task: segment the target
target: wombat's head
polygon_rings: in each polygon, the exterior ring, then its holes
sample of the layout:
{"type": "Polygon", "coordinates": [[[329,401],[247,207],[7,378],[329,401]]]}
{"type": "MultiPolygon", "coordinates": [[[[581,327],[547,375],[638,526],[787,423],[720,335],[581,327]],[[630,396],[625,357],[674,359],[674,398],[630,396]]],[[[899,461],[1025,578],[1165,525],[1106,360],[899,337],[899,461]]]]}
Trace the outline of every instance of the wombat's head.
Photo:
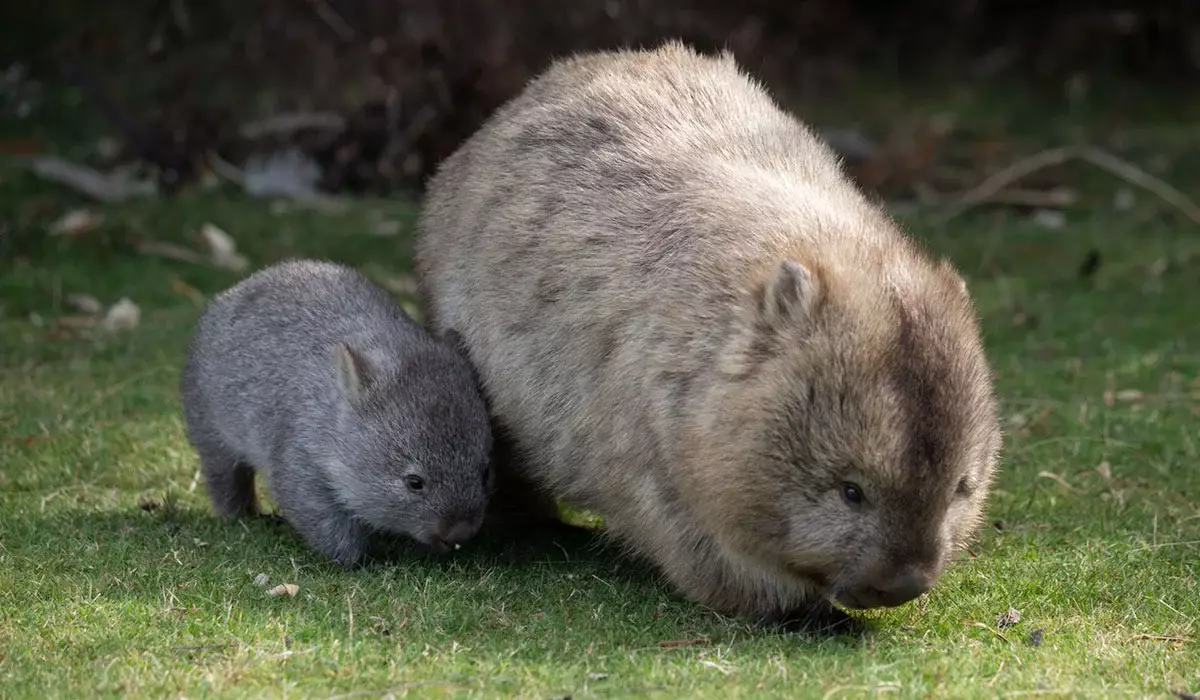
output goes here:
{"type": "Polygon", "coordinates": [[[971,539],[980,526],[1001,443],[990,377],[972,305],[963,281],[947,263],[882,268],[878,279],[787,259],[765,271],[765,280],[745,301],[739,338],[720,360],[725,377],[709,400],[701,428],[693,438],[693,462],[705,474],[687,481],[702,515],[723,544],[785,577],[814,585],[830,598],[853,609],[899,605],[921,595],[937,581],[948,561],[971,539]]]}
{"type": "Polygon", "coordinates": [[[492,438],[487,409],[471,366],[452,346],[438,339],[407,357],[375,362],[369,353],[344,343],[336,346],[333,359],[342,398],[338,421],[338,440],[333,479],[340,498],[357,517],[376,530],[408,535],[437,551],[444,551],[471,539],[481,526],[492,479],[490,456],[492,438]]]}

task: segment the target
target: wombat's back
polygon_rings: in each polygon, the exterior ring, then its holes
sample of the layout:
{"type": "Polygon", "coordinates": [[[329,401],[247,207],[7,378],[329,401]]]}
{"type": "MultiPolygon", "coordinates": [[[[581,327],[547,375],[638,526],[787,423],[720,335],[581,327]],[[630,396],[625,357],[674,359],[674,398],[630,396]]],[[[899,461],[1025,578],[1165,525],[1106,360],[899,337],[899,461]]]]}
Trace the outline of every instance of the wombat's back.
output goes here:
{"type": "Polygon", "coordinates": [[[304,429],[319,433],[329,429],[329,425],[293,426],[298,415],[335,415],[339,397],[333,351],[335,342],[350,339],[368,351],[384,368],[394,363],[406,344],[431,342],[386,292],[363,277],[357,271],[336,263],[314,260],[290,260],[259,270],[211,299],[198,321],[185,363],[181,385],[186,409],[226,440],[243,448],[259,463],[269,463],[268,450],[289,430],[304,429]]]}
{"type": "Polygon", "coordinates": [[[589,461],[620,463],[625,452],[662,456],[675,449],[680,421],[703,392],[680,390],[671,379],[711,373],[716,350],[727,343],[738,299],[771,275],[779,261],[800,248],[819,247],[827,265],[868,266],[898,247],[906,254],[908,244],[843,176],[831,151],[739,69],[731,57],[706,57],[673,42],[657,50],[605,52],[563,59],[502,108],[440,168],[430,184],[420,223],[417,262],[425,313],[434,327],[462,332],[499,417],[518,436],[545,478],[583,498],[610,475],[589,461]]]}

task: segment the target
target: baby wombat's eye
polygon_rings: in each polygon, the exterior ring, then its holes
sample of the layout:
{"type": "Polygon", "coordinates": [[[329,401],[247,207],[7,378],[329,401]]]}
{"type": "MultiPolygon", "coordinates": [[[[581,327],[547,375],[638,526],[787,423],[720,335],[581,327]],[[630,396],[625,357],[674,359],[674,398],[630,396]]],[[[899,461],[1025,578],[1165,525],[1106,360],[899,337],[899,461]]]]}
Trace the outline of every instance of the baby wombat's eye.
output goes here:
{"type": "Polygon", "coordinates": [[[414,475],[405,476],[405,482],[409,489],[413,491],[421,491],[424,487],[424,482],[421,477],[414,475]]]}
{"type": "Polygon", "coordinates": [[[842,485],[842,495],[848,503],[854,506],[861,506],[864,499],[864,495],[860,486],[852,482],[844,482],[842,485]]]}

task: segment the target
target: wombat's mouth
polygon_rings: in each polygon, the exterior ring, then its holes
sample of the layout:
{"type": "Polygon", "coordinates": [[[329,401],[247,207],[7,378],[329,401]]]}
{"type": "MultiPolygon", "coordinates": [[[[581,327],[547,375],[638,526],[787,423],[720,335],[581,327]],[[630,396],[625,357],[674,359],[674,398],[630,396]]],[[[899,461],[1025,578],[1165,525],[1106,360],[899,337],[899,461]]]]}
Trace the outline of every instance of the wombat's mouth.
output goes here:
{"type": "Polygon", "coordinates": [[[431,536],[418,539],[418,543],[431,552],[438,554],[446,554],[461,547],[460,543],[451,544],[436,537],[431,536]]]}

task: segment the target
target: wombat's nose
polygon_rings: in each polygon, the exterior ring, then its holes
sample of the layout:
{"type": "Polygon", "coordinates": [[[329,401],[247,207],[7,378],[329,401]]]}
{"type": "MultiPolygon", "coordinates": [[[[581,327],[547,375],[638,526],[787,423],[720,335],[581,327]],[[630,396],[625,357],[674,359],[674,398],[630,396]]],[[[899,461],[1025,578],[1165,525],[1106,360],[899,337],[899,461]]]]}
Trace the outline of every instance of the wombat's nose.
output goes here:
{"type": "Polygon", "coordinates": [[[880,606],[889,607],[897,606],[915,599],[928,590],[930,586],[930,579],[928,575],[917,569],[910,569],[880,586],[876,590],[880,606]]]}
{"type": "Polygon", "coordinates": [[[437,540],[447,548],[453,548],[464,543],[472,538],[480,528],[481,518],[473,517],[474,518],[459,519],[441,522],[436,529],[434,535],[437,540]]]}
{"type": "Polygon", "coordinates": [[[927,591],[932,583],[932,577],[924,571],[917,569],[910,569],[886,580],[873,582],[850,591],[850,603],[853,607],[866,608],[899,606],[918,597],[927,591]]]}

